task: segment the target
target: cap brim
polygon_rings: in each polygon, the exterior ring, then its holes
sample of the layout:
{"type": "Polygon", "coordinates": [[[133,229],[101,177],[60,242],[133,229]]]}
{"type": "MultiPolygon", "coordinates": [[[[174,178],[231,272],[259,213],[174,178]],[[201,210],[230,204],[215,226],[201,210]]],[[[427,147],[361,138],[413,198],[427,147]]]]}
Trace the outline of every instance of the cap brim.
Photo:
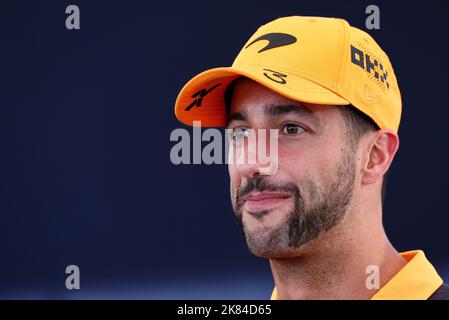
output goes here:
{"type": "Polygon", "coordinates": [[[192,78],[181,90],[176,100],[175,107],[175,113],[178,120],[187,125],[193,125],[193,121],[201,121],[201,127],[217,127],[226,125],[226,111],[224,95],[228,84],[240,76],[245,76],[278,93],[293,100],[306,103],[329,105],[347,105],[351,103],[347,100],[335,93],[330,89],[304,78],[281,70],[277,71],[267,69],[252,67],[221,67],[205,71],[192,78]],[[279,75],[279,72],[286,76],[279,75]]]}

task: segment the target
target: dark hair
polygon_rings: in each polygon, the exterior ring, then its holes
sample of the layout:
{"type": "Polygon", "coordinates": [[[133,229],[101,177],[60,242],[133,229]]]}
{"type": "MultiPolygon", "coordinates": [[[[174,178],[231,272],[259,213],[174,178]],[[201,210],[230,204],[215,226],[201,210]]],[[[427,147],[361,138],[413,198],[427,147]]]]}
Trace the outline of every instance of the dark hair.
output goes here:
{"type": "MultiPolygon", "coordinates": [[[[362,136],[370,132],[376,131],[380,129],[378,125],[368,116],[352,105],[347,105],[345,106],[340,106],[339,109],[343,116],[346,125],[349,141],[353,147],[357,146],[362,136]]],[[[226,89],[224,97],[227,114],[229,114],[231,109],[231,100],[233,89],[237,80],[242,77],[238,77],[238,78],[231,81],[226,89]]],[[[381,201],[382,205],[384,202],[386,190],[386,184],[388,173],[388,169],[383,178],[381,192],[381,201]]]]}
{"type": "Polygon", "coordinates": [[[230,82],[225,91],[224,95],[226,111],[226,114],[229,115],[231,108],[231,99],[234,86],[238,79],[242,78],[243,77],[238,77],[230,82]]]}

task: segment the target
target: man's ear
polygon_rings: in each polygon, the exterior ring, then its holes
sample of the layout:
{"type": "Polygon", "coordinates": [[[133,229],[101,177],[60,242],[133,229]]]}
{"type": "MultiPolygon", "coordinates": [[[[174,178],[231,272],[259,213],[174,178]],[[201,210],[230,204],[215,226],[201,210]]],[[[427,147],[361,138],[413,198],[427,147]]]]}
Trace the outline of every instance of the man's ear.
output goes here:
{"type": "Polygon", "coordinates": [[[375,132],[370,135],[367,142],[367,146],[366,150],[367,154],[366,160],[363,164],[362,171],[362,184],[371,184],[381,179],[390,166],[395,155],[399,147],[399,138],[397,134],[388,129],[383,129],[375,132]]]}

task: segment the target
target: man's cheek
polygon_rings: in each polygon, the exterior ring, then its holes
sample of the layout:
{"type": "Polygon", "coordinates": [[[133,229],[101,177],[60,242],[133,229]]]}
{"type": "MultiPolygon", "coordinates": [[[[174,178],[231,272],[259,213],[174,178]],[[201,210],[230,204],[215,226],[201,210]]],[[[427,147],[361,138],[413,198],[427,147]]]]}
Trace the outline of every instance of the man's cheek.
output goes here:
{"type": "Polygon", "coordinates": [[[236,190],[235,188],[231,186],[230,191],[230,197],[232,206],[235,210],[236,206],[236,190]]]}
{"type": "Polygon", "coordinates": [[[236,166],[233,164],[228,164],[228,172],[231,182],[232,183],[236,178],[236,166]]]}
{"type": "Polygon", "coordinates": [[[230,195],[231,203],[234,209],[236,204],[236,200],[238,189],[238,185],[236,184],[235,183],[232,177],[230,177],[230,195]]]}
{"type": "Polygon", "coordinates": [[[230,164],[229,163],[228,168],[230,183],[231,195],[233,191],[237,190],[237,189],[240,184],[240,176],[239,176],[235,166],[230,164]]]}

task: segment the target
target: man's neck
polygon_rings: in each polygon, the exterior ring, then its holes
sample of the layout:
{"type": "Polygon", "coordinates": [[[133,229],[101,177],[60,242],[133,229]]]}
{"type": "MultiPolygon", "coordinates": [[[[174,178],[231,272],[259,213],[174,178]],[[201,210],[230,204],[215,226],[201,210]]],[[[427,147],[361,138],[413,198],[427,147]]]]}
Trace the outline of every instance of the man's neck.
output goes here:
{"type": "Polygon", "coordinates": [[[304,250],[303,254],[296,258],[272,259],[270,261],[276,288],[279,299],[368,299],[377,292],[378,288],[367,287],[367,279],[371,274],[367,268],[372,265],[378,267],[381,287],[390,279],[407,263],[390,244],[384,233],[383,227],[376,235],[375,228],[365,231],[369,234],[360,233],[358,236],[354,234],[345,238],[339,237],[340,227],[326,233],[325,239],[318,239],[304,250]]]}

